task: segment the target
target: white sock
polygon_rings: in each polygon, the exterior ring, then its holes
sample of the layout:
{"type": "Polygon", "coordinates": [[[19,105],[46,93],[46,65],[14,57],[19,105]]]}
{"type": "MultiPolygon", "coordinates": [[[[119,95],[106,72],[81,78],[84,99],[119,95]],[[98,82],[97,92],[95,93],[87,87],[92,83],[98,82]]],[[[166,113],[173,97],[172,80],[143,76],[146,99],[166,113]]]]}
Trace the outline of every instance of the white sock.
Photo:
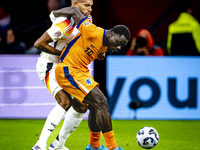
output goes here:
{"type": "Polygon", "coordinates": [[[46,145],[48,139],[53,130],[54,130],[63,118],[66,112],[58,103],[51,111],[48,116],[47,118],[44,126],[40,136],[38,142],[46,145]]]}
{"type": "Polygon", "coordinates": [[[65,143],[65,142],[70,135],[72,131],[74,131],[78,126],[82,120],[83,116],[84,118],[85,113],[80,113],[74,110],[72,106],[69,110],[69,111],[66,116],[64,122],[60,131],[57,137],[53,143],[54,146],[57,147],[63,147],[65,143]]]}

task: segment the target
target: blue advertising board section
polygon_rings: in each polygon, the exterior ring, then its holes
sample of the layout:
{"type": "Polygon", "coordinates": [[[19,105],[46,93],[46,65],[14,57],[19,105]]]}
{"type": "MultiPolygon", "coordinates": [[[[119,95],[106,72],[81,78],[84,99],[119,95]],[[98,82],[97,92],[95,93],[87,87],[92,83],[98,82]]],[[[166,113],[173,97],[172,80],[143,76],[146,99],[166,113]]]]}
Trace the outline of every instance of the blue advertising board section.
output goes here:
{"type": "Polygon", "coordinates": [[[169,56],[163,57],[123,56],[108,56],[106,64],[106,86],[109,99],[109,105],[112,119],[163,119],[196,120],[200,120],[200,86],[199,82],[200,76],[200,57],[171,57],[169,56]],[[143,107],[138,108],[136,111],[130,108],[129,105],[132,101],[137,101],[139,100],[143,102],[143,107]]]}
{"type": "MultiPolygon", "coordinates": [[[[0,112],[0,118],[39,118],[41,119],[46,118],[49,113],[56,104],[56,100],[52,97],[50,93],[42,82],[39,78],[36,71],[36,65],[39,55],[0,55],[0,112]]],[[[93,63],[89,67],[91,73],[93,76],[93,63]]],[[[87,113],[85,117],[87,119],[87,113]]]]}

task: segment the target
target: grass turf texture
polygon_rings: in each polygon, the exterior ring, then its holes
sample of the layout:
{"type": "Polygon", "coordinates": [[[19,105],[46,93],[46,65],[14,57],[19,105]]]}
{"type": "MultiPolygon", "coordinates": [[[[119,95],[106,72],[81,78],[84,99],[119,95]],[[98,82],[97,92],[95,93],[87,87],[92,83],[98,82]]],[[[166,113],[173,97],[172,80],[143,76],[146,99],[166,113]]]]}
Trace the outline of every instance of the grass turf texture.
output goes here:
{"type": "MultiPolygon", "coordinates": [[[[200,149],[200,131],[199,127],[200,125],[200,121],[164,121],[158,120],[160,121],[144,120],[113,120],[113,129],[115,133],[115,138],[117,143],[125,150],[144,150],[139,146],[136,141],[136,135],[139,129],[145,126],[151,126],[155,128],[158,132],[160,138],[157,146],[152,149],[157,150],[196,150],[200,149]]],[[[41,131],[46,120],[22,120],[0,120],[0,150],[30,150],[35,143],[38,139],[41,131]]],[[[73,132],[68,139],[65,145],[67,147],[71,150],[85,150],[86,145],[89,144],[89,130],[87,124],[87,120],[83,120],[78,128],[73,132]]],[[[56,130],[52,134],[49,139],[47,144],[49,146],[56,136],[63,122],[61,122],[56,130]]],[[[105,146],[105,142],[102,135],[101,143],[105,146]]]]}

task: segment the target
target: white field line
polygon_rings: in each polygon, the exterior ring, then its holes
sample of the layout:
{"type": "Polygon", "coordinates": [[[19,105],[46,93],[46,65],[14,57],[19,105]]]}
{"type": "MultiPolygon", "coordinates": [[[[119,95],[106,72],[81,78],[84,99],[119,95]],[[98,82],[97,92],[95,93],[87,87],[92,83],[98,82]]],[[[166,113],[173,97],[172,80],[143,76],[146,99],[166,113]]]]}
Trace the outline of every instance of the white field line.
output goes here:
{"type": "Polygon", "coordinates": [[[22,104],[14,103],[10,104],[2,103],[4,104],[0,104],[0,107],[11,106],[9,107],[14,107],[19,106],[17,107],[22,106],[53,106],[57,104],[58,103],[20,103],[22,104]]]}
{"type": "Polygon", "coordinates": [[[38,72],[35,70],[0,70],[0,73],[10,73],[23,72],[38,72]]]}
{"type": "Polygon", "coordinates": [[[25,87],[18,86],[20,87],[16,86],[11,86],[13,87],[0,87],[0,91],[1,90],[9,89],[7,90],[12,89],[46,89],[46,86],[23,86],[25,87]]]}

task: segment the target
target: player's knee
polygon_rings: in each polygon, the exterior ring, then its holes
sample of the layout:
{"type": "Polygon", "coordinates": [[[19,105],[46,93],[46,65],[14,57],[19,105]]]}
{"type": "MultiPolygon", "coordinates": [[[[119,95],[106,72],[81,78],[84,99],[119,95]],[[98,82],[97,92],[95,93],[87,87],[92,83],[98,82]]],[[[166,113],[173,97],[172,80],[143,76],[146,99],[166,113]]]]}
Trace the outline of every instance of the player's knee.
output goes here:
{"type": "Polygon", "coordinates": [[[84,113],[88,110],[87,109],[84,105],[80,103],[75,100],[73,100],[72,103],[72,105],[74,109],[75,110],[80,113],[84,113]]]}
{"type": "Polygon", "coordinates": [[[102,93],[98,87],[95,87],[85,98],[83,102],[87,103],[88,105],[89,103],[89,107],[87,107],[91,110],[92,109],[96,111],[98,110],[102,111],[106,112],[104,111],[109,111],[108,105],[108,101],[104,94],[102,93]]]}
{"type": "Polygon", "coordinates": [[[108,111],[108,102],[106,97],[101,97],[101,99],[99,99],[97,104],[97,108],[104,111],[108,111]]]}
{"type": "Polygon", "coordinates": [[[74,110],[75,110],[80,113],[85,113],[87,110],[87,108],[83,106],[79,107],[75,106],[73,106],[74,110]]]}
{"type": "Polygon", "coordinates": [[[70,100],[68,96],[69,95],[67,95],[62,91],[60,91],[56,94],[55,99],[56,99],[58,103],[63,109],[68,110],[71,106],[72,105],[70,100]]]}
{"type": "Polygon", "coordinates": [[[62,102],[58,103],[61,107],[67,111],[71,106],[71,102],[70,101],[68,102],[63,102],[65,103],[62,102]]]}
{"type": "Polygon", "coordinates": [[[64,109],[67,111],[71,106],[71,101],[67,99],[63,100],[65,99],[60,98],[58,99],[57,100],[58,104],[64,109]]]}

